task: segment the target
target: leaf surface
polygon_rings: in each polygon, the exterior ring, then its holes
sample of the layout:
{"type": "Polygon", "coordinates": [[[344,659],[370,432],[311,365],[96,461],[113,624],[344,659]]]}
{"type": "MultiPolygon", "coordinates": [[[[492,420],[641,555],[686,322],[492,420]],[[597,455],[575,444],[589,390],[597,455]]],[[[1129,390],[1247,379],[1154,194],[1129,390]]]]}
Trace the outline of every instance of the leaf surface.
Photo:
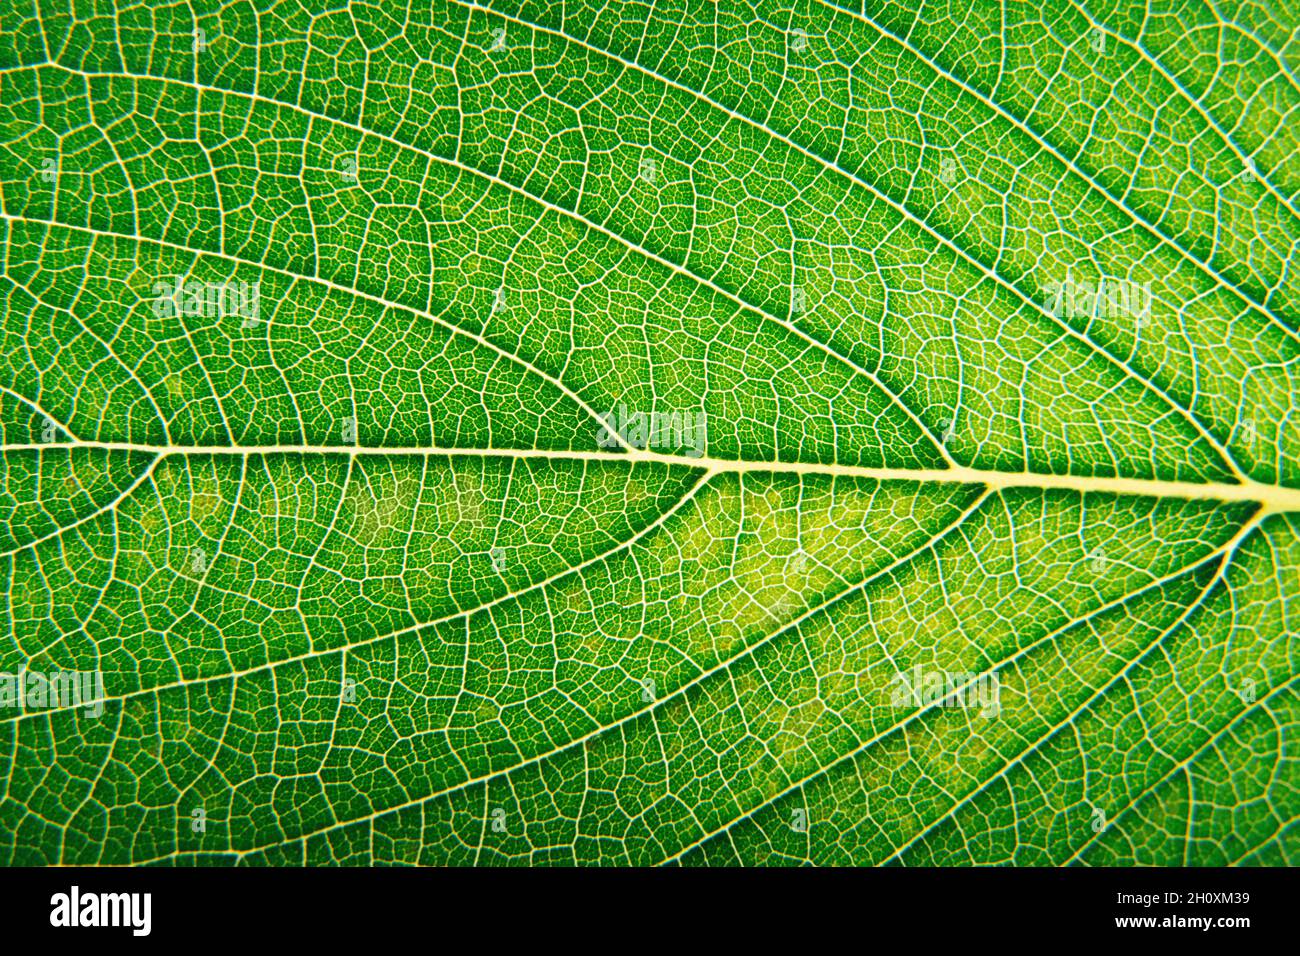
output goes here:
{"type": "Polygon", "coordinates": [[[1296,622],[1300,613],[1300,330],[1296,30],[1292,13],[1239,4],[932,3],[919,6],[701,2],[101,5],[77,1],[11,4],[0,37],[0,573],[6,601],[0,671],[102,673],[102,714],[74,705],[0,708],[0,858],[9,863],[834,864],[1294,864],[1300,861],[1296,622]],[[175,284],[257,290],[257,315],[159,306],[175,284]],[[666,443],[609,427],[613,417],[676,414],[684,430],[666,443]],[[1060,289],[1125,289],[1125,308],[1061,306],[1060,289]],[[941,696],[897,695],[900,678],[943,681],[941,696]]]}

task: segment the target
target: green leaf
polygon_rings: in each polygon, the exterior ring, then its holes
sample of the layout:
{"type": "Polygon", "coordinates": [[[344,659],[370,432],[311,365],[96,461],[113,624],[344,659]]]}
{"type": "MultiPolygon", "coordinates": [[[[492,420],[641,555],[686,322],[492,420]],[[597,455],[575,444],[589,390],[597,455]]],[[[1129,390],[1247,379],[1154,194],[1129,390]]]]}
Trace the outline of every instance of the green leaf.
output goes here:
{"type": "Polygon", "coordinates": [[[1295,10],[1254,4],[970,3],[897,4],[629,2],[126,4],[15,0],[0,32],[0,546],[6,638],[0,648],[0,859],[6,863],[841,864],[1300,864],[1300,644],[1300,242],[1295,10]],[[33,694],[51,674],[87,675],[86,695],[33,694]]]}

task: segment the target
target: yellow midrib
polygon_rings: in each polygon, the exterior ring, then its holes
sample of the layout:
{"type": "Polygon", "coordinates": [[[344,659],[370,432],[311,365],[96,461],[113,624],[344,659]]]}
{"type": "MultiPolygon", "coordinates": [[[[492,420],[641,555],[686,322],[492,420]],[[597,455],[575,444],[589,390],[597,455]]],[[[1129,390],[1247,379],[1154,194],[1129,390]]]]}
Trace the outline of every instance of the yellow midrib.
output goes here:
{"type": "Polygon", "coordinates": [[[961,466],[930,469],[875,467],[824,463],[744,461],[674,455],[637,449],[626,452],[422,447],[364,447],[345,445],[164,446],[119,442],[65,442],[0,445],[0,452],[61,450],[78,448],[143,453],[162,457],[217,455],[301,455],[494,457],[613,462],[648,462],[701,469],[714,473],[776,473],[813,474],[896,481],[980,484],[993,489],[1027,488],[1068,490],[1164,498],[1202,499],[1260,504],[1267,512],[1300,512],[1300,489],[1247,481],[1240,483],[1206,483],[1169,480],[995,471],[961,466]]]}

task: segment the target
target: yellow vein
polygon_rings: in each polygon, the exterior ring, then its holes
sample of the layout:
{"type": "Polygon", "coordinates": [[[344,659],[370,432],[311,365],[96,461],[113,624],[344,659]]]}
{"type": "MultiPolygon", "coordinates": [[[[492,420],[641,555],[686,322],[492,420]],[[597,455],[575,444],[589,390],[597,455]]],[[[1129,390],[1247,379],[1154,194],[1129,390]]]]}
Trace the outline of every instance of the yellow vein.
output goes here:
{"type": "Polygon", "coordinates": [[[324,455],[399,457],[403,456],[486,457],[601,462],[612,464],[646,462],[705,470],[714,473],[766,473],[828,476],[886,481],[981,484],[995,490],[1032,489],[1261,504],[1269,512],[1300,512],[1300,489],[1248,480],[1237,483],[1182,481],[1171,479],[990,470],[962,465],[936,469],[844,464],[808,461],[763,461],[672,455],[645,449],[616,452],[573,450],[456,448],[415,446],[374,447],[347,445],[298,445],[292,444],[229,446],[217,445],[165,446],[119,442],[84,442],[0,444],[0,453],[27,453],[74,449],[86,449],[157,454],[163,456],[324,455]]]}

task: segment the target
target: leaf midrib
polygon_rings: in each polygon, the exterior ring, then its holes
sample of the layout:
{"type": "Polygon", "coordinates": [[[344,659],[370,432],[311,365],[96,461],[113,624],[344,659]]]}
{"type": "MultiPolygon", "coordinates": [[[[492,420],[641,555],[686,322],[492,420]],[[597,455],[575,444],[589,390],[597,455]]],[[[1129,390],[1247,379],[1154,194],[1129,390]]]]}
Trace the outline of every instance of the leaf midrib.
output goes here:
{"type": "Polygon", "coordinates": [[[179,445],[165,446],[123,442],[80,441],[0,445],[0,452],[38,452],[73,449],[154,454],[157,458],[191,456],[330,455],[356,457],[371,456],[494,457],[620,463],[650,463],[699,469],[708,474],[737,473],[765,473],[827,476],[884,481],[978,484],[997,491],[1021,488],[1150,497],[1257,503],[1268,513],[1300,512],[1300,489],[1251,481],[1231,483],[989,470],[960,465],[936,469],[866,466],[804,461],[766,461],[673,455],[637,447],[625,452],[508,448],[281,444],[259,445],[179,445]]]}

